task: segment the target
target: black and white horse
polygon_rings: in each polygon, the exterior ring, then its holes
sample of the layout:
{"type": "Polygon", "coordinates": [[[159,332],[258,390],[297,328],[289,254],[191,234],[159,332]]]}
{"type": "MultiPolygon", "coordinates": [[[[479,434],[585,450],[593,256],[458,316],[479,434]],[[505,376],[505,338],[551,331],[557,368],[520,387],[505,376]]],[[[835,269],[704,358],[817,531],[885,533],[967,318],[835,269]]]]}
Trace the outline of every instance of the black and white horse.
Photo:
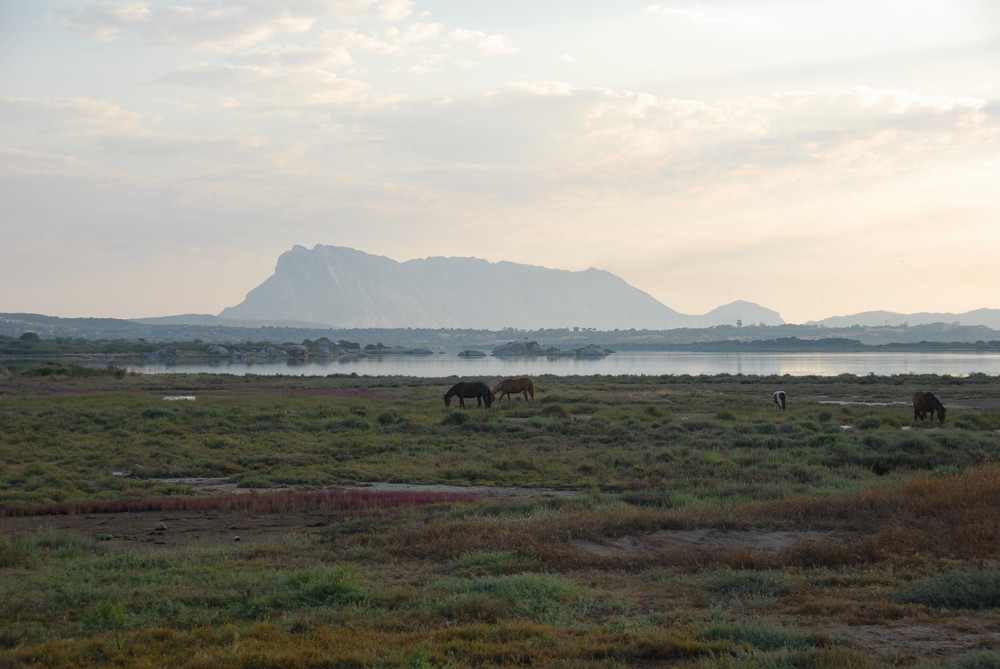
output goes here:
{"type": "Polygon", "coordinates": [[[773,393],[772,398],[775,406],[782,411],[785,411],[787,395],[784,391],[780,390],[773,393]]]}

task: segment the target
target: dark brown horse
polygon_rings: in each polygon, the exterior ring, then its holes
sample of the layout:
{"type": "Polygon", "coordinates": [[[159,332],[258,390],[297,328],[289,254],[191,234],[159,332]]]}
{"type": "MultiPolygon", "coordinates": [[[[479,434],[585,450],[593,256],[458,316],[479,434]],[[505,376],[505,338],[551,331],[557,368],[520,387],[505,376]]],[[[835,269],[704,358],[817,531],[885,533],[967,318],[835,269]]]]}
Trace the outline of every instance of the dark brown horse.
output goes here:
{"type": "Polygon", "coordinates": [[[494,399],[493,393],[488,385],[483,382],[460,382],[452,386],[444,396],[445,407],[450,406],[451,397],[458,396],[461,408],[465,408],[464,398],[477,398],[477,407],[481,407],[484,401],[487,408],[491,406],[494,399]]]}
{"type": "Polygon", "coordinates": [[[944,422],[946,410],[940,401],[932,393],[920,391],[913,396],[914,418],[922,420],[927,416],[933,417],[936,411],[940,425],[944,422]]]}
{"type": "Polygon", "coordinates": [[[534,381],[528,377],[521,377],[519,378],[511,378],[505,379],[498,383],[492,390],[499,402],[505,394],[510,402],[510,394],[522,393],[525,401],[528,402],[529,392],[532,403],[535,401],[534,381]]]}

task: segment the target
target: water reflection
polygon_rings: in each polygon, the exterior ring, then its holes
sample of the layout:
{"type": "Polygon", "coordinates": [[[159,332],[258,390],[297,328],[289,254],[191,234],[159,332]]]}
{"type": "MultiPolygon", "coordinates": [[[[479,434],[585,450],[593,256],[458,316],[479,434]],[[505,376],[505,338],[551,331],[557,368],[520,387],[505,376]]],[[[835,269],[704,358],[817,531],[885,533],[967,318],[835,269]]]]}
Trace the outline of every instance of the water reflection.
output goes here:
{"type": "Polygon", "coordinates": [[[320,376],[335,374],[352,374],[373,376],[456,377],[487,377],[557,375],[688,375],[737,374],[752,375],[831,376],[841,374],[867,375],[926,374],[964,376],[974,373],[1000,376],[1000,354],[953,353],[748,353],[618,352],[604,358],[499,358],[495,357],[467,358],[454,355],[414,356],[390,356],[324,360],[265,362],[256,361],[234,362],[227,360],[172,365],[139,363],[124,365],[128,370],[143,373],[209,373],[320,376]]]}

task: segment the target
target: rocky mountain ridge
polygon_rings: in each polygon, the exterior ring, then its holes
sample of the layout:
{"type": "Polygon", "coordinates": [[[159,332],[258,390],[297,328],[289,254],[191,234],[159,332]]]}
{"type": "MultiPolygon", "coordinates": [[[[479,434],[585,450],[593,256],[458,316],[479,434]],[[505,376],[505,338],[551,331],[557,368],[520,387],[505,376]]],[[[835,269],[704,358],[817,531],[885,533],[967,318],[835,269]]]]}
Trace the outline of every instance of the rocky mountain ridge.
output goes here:
{"type": "Polygon", "coordinates": [[[660,329],[708,327],[739,322],[772,325],[785,323],[777,312],[746,301],[737,301],[701,316],[683,315],[609,272],[592,268],[574,272],[508,262],[493,263],[483,259],[433,257],[402,262],[344,247],[316,245],[312,250],[297,245],[279,257],[274,274],[248,294],[243,302],[220,312],[219,318],[256,322],[305,322],[340,328],[552,328],[575,327],[608,330],[617,328],[660,329]]]}

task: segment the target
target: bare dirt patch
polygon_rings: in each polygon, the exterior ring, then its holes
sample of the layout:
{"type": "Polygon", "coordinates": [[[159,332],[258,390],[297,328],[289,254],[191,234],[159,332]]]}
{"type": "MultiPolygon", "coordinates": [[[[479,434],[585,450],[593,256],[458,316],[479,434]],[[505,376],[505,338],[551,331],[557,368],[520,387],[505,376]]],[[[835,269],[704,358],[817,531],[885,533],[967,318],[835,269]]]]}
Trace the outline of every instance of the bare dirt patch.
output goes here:
{"type": "MultiPolygon", "coordinates": [[[[394,491],[440,493],[469,494],[487,497],[509,498],[551,495],[562,496],[577,496],[579,491],[548,488],[537,488],[506,486],[463,486],[439,484],[415,484],[380,482],[363,482],[358,484],[338,486],[342,490],[394,491]]],[[[284,490],[287,488],[271,488],[266,491],[241,487],[229,482],[227,477],[192,477],[188,478],[150,479],[156,482],[185,485],[192,489],[194,495],[244,494],[256,492],[260,493],[272,491],[284,490]]]]}
{"type": "MultiPolygon", "coordinates": [[[[295,536],[306,536],[320,533],[339,520],[321,512],[256,513],[247,511],[214,511],[210,512],[168,511],[128,512],[0,518],[0,535],[51,529],[81,533],[101,541],[128,542],[166,546],[177,546],[197,542],[232,542],[273,541],[295,536]]],[[[829,540],[834,534],[827,532],[801,530],[761,531],[700,528],[696,529],[662,531],[649,534],[607,538],[600,541],[575,541],[580,549],[600,556],[649,555],[672,550],[695,549],[709,550],[742,549],[765,552],[781,552],[802,543],[829,540]]],[[[345,490],[468,494],[496,498],[517,498],[541,496],[575,496],[579,491],[544,488],[432,485],[374,482],[340,487],[345,490]]],[[[161,479],[157,482],[186,485],[194,496],[212,496],[268,493],[257,489],[242,488],[222,477],[161,479]]]]}
{"type": "Polygon", "coordinates": [[[868,655],[883,656],[892,655],[925,658],[945,659],[961,655],[968,652],[993,647],[1000,644],[1000,634],[993,632],[978,633],[958,630],[931,624],[902,624],[893,626],[883,625],[862,625],[854,626],[845,631],[854,648],[868,655]]]}
{"type": "Polygon", "coordinates": [[[185,511],[172,512],[153,511],[149,512],[135,512],[0,518],[0,534],[14,534],[51,529],[82,534],[91,537],[96,541],[169,547],[183,546],[198,542],[209,543],[274,541],[297,535],[305,535],[319,532],[330,523],[330,518],[320,513],[290,513],[260,514],[236,511],[197,513],[185,511]]]}
{"type": "MultiPolygon", "coordinates": [[[[863,399],[855,398],[834,397],[829,395],[810,395],[799,398],[805,401],[810,401],[822,404],[857,406],[889,407],[912,408],[912,400],[908,398],[863,399]]],[[[1000,397],[984,396],[980,397],[972,396],[946,396],[942,392],[939,395],[948,410],[958,410],[991,411],[1000,408],[1000,397]]]]}
{"type": "MultiPolygon", "coordinates": [[[[26,517],[0,517],[0,536],[26,533],[49,529],[79,533],[99,541],[134,543],[168,547],[187,545],[196,542],[262,542],[275,541],[291,537],[321,534],[328,527],[340,521],[338,517],[320,512],[257,513],[246,511],[222,511],[202,512],[180,511],[128,512],[30,516],[26,517]]],[[[576,491],[536,488],[434,485],[419,485],[376,482],[340,487],[345,490],[401,491],[433,493],[448,493],[500,498],[509,498],[550,495],[577,495],[576,491]]],[[[179,478],[175,479],[156,479],[160,482],[181,484],[189,487],[193,496],[217,496],[239,494],[267,494],[281,489],[262,490],[238,487],[224,478],[179,478]]]]}

